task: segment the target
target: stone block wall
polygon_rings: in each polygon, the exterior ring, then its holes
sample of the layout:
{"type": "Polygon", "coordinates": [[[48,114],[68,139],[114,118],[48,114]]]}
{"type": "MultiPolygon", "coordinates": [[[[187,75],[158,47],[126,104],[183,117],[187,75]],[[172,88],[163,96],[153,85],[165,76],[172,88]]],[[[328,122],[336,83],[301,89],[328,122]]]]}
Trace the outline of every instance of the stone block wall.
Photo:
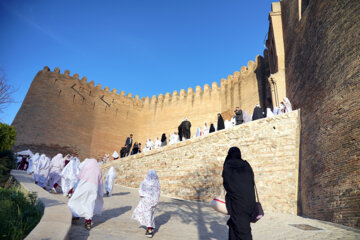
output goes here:
{"type": "Polygon", "coordinates": [[[282,17],[283,21],[286,65],[286,85],[288,96],[295,108],[301,108],[301,178],[301,209],[302,214],[310,217],[354,227],[360,228],[360,63],[360,1],[349,0],[335,1],[324,1],[320,0],[302,1],[300,5],[298,0],[282,0],[282,17]],[[301,18],[299,20],[299,5],[303,7],[301,18]]]}
{"type": "Polygon", "coordinates": [[[147,138],[161,137],[162,133],[170,134],[176,130],[186,116],[192,123],[192,135],[194,135],[197,127],[203,127],[204,122],[217,124],[217,113],[232,113],[237,105],[251,113],[255,104],[259,103],[264,104],[267,90],[266,84],[267,64],[261,56],[257,56],[255,62],[249,61],[248,66],[241,68],[240,72],[236,71],[226,79],[221,79],[221,87],[215,81],[211,87],[207,84],[202,88],[198,85],[195,90],[191,88],[177,92],[155,95],[151,98],[147,97],[139,99],[138,95],[126,94],[123,90],[118,94],[116,89],[110,90],[108,86],[103,88],[100,84],[96,85],[93,81],[88,82],[86,77],[79,78],[79,74],[70,75],[69,69],[60,74],[60,69],[56,68],[52,72],[47,66],[36,75],[17,115],[12,123],[17,131],[17,139],[13,150],[30,149],[35,152],[43,152],[50,155],[54,155],[58,152],[67,153],[79,153],[81,158],[90,157],[100,158],[106,153],[111,153],[115,150],[120,151],[130,133],[134,133],[134,141],[141,142],[144,147],[147,138]]]}
{"type": "Polygon", "coordinates": [[[168,146],[114,161],[102,166],[104,177],[109,166],[114,166],[117,172],[115,183],[130,187],[138,188],[149,169],[155,169],[160,179],[162,194],[173,197],[191,200],[211,201],[213,197],[220,193],[222,186],[222,169],[224,160],[230,147],[236,146],[241,149],[243,158],[249,162],[254,170],[257,187],[261,203],[266,211],[277,211],[296,214],[297,210],[300,130],[300,110],[273,117],[254,121],[228,129],[168,146]]]}

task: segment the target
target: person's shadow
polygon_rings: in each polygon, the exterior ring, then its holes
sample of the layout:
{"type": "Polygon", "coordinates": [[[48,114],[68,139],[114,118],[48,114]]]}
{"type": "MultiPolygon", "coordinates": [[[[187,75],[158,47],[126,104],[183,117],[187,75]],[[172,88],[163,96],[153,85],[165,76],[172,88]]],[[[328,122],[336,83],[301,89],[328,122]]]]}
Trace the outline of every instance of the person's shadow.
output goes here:
{"type": "Polygon", "coordinates": [[[157,227],[156,227],[154,231],[154,235],[158,232],[162,225],[164,225],[170,220],[171,216],[171,212],[165,212],[160,215],[156,217],[155,218],[155,222],[157,227]]]}
{"type": "MultiPolygon", "coordinates": [[[[117,192],[119,193],[114,193],[110,196],[118,196],[127,195],[131,193],[129,192],[117,192]]],[[[105,193],[104,192],[104,197],[107,197],[105,193]]]]}
{"type": "Polygon", "coordinates": [[[99,225],[113,218],[115,218],[131,210],[132,207],[130,206],[127,206],[123,207],[111,209],[110,209],[103,211],[101,215],[97,216],[94,217],[92,228],[94,228],[99,225]]]}

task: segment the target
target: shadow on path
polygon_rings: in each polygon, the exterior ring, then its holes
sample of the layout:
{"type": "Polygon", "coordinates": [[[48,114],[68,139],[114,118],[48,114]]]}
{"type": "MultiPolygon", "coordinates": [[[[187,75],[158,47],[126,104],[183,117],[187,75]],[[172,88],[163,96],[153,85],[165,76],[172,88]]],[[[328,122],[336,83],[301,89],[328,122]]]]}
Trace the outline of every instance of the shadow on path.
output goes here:
{"type": "MultiPolygon", "coordinates": [[[[131,193],[129,192],[120,192],[118,193],[113,193],[112,196],[118,196],[127,195],[131,193]]],[[[103,196],[106,197],[106,194],[103,196]]]]}
{"type": "Polygon", "coordinates": [[[165,212],[160,215],[156,217],[155,218],[155,222],[156,226],[154,234],[156,234],[158,232],[162,225],[164,225],[169,221],[171,217],[171,213],[169,212],[165,212]]]}
{"type": "Polygon", "coordinates": [[[97,216],[94,216],[94,218],[92,228],[94,228],[99,225],[113,218],[115,218],[131,210],[132,207],[130,206],[126,206],[124,207],[117,208],[113,209],[110,209],[103,211],[101,215],[97,216]]]}

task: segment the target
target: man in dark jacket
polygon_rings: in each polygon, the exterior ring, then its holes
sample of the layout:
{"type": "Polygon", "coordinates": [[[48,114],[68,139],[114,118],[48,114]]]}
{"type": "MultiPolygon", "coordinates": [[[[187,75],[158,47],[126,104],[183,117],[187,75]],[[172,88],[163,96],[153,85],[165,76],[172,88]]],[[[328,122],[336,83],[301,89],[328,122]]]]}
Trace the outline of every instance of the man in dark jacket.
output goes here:
{"type": "Polygon", "coordinates": [[[231,147],[229,151],[224,163],[222,176],[223,178],[223,184],[227,193],[225,197],[226,207],[230,217],[227,223],[229,227],[229,240],[236,240],[241,239],[244,240],[250,240],[252,239],[250,223],[250,217],[254,209],[255,205],[254,176],[253,170],[248,162],[242,159],[240,149],[236,147],[231,147]]]}
{"type": "Polygon", "coordinates": [[[130,150],[132,146],[133,142],[131,141],[133,141],[132,136],[133,138],[133,134],[130,134],[130,137],[127,138],[125,144],[126,148],[127,148],[125,156],[128,156],[130,152],[130,150]]]}
{"type": "Polygon", "coordinates": [[[191,137],[191,130],[190,132],[191,125],[190,121],[189,121],[185,118],[183,122],[179,125],[178,129],[179,131],[179,137],[181,142],[184,137],[184,140],[190,139],[191,137]]]}
{"type": "Polygon", "coordinates": [[[243,122],[243,115],[242,110],[238,107],[237,106],[235,112],[234,110],[235,114],[235,117],[236,125],[242,124],[243,122]]]}

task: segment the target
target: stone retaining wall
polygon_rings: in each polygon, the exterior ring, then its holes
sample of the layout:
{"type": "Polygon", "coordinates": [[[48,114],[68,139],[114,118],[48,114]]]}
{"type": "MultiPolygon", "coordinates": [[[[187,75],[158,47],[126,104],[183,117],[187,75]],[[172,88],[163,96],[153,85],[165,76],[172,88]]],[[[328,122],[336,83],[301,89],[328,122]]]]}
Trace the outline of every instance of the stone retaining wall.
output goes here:
{"type": "Polygon", "coordinates": [[[162,190],[162,194],[172,197],[190,200],[210,201],[215,196],[220,193],[222,184],[222,166],[228,150],[232,146],[237,146],[241,149],[243,158],[249,162],[254,170],[259,196],[265,210],[297,214],[299,159],[300,110],[281,115],[251,122],[225,130],[183,142],[118,160],[110,162],[102,167],[104,176],[109,166],[115,166],[117,173],[116,184],[138,188],[148,169],[155,169],[159,176],[162,190]]]}
{"type": "Polygon", "coordinates": [[[11,174],[22,187],[25,191],[30,192],[34,192],[37,194],[38,200],[42,202],[44,206],[44,213],[40,221],[37,225],[29,234],[24,240],[37,240],[41,239],[62,240],[67,240],[69,231],[71,226],[72,216],[71,212],[62,196],[51,194],[46,191],[39,186],[34,183],[32,175],[28,175],[25,171],[16,170],[12,170],[11,174]]]}

